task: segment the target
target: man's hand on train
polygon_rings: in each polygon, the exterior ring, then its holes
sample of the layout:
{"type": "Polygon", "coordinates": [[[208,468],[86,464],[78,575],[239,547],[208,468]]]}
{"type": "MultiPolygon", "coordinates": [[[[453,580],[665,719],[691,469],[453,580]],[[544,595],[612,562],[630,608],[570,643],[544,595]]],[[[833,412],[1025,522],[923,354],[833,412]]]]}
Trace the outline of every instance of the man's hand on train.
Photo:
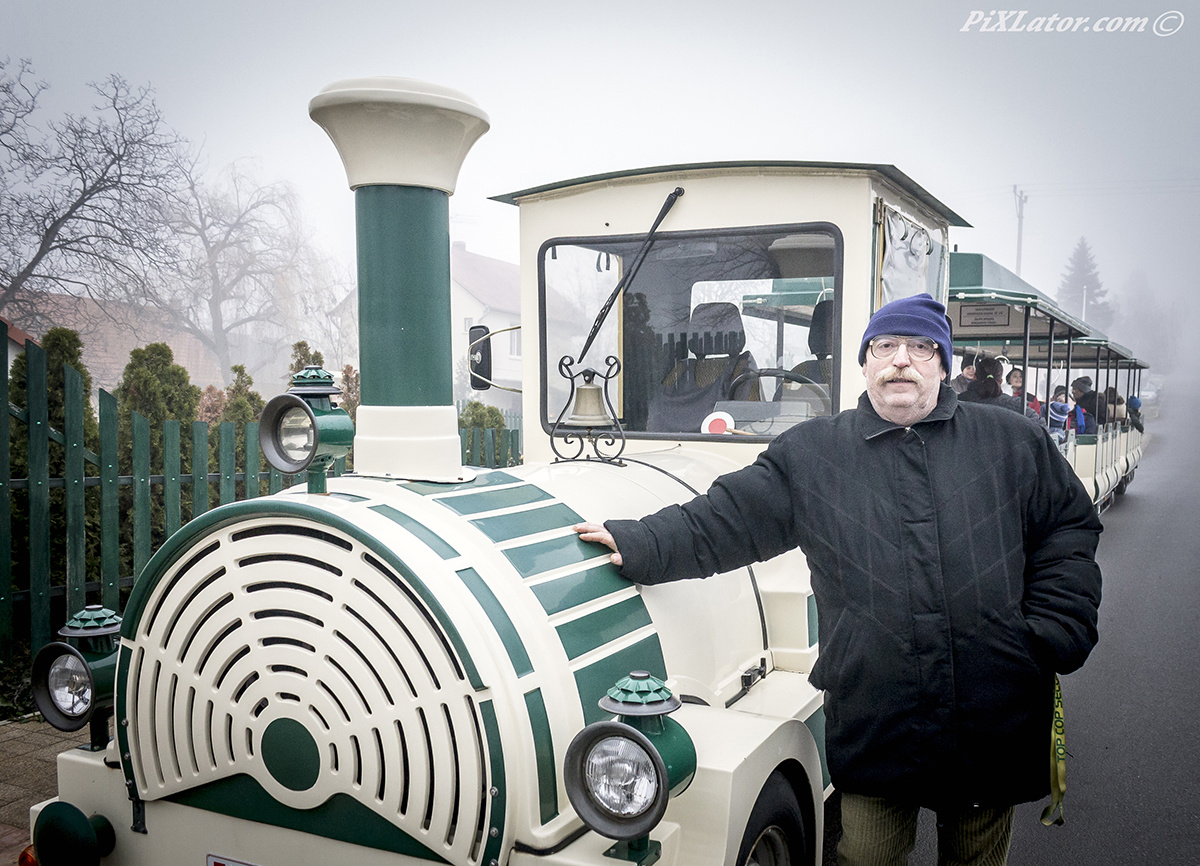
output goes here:
{"type": "Polygon", "coordinates": [[[613,552],[610,556],[610,561],[617,566],[621,566],[623,562],[622,557],[611,534],[601,524],[586,522],[572,526],[573,530],[577,532],[582,540],[602,544],[610,548],[613,552]]]}

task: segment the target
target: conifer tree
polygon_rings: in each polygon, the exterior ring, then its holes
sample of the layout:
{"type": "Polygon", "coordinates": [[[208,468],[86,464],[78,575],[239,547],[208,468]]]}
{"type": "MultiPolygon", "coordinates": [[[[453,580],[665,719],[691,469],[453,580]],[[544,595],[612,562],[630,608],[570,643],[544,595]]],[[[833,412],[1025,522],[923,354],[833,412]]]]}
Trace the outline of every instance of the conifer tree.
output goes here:
{"type": "Polygon", "coordinates": [[[1107,300],[1107,290],[1103,287],[1094,258],[1085,238],[1081,237],[1070,258],[1058,290],[1058,302],[1065,311],[1082,319],[1102,331],[1107,331],[1113,321],[1113,311],[1107,300]]]}

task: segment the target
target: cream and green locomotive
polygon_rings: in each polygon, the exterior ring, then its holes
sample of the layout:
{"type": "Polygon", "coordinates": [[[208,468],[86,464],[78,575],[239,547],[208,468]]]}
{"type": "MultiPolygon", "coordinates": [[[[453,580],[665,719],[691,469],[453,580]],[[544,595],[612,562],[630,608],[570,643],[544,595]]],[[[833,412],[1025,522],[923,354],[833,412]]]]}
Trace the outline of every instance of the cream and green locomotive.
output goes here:
{"type": "Polygon", "coordinates": [[[54,645],[39,658],[46,714],[66,728],[92,723],[92,744],[59,756],[59,796],[30,812],[40,863],[263,865],[350,862],[361,864],[815,864],[820,861],[825,796],[822,695],[806,681],[817,653],[816,609],[799,552],[703,581],[639,588],[620,578],[604,550],[577,540],[576,522],[638,516],[702,492],[717,475],[746,464],[783,428],[852,405],[862,387],[856,343],[872,310],[887,299],[924,290],[947,300],[950,266],[947,231],[964,221],[892,166],[785,162],[682,165],[589,177],[499,197],[520,208],[522,277],[524,340],[524,466],[487,472],[462,466],[451,388],[448,205],[462,160],[489,121],[464,94],[406,79],[359,79],[330,85],[309,107],[339,149],[357,202],[362,398],[353,435],[354,473],[327,479],[326,465],[349,447],[351,434],[330,382],[315,372],[270,404],[262,422],[264,453],[282,470],[308,472],[309,485],[205,513],[168,540],[140,575],[119,626],[76,623],[82,646],[54,645]]]}

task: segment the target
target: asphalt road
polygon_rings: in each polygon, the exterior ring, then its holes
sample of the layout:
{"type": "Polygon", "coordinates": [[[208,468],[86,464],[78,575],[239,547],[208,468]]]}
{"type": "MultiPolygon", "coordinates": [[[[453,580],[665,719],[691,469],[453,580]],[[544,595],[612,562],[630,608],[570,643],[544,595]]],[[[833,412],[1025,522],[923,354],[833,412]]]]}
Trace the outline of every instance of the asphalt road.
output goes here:
{"type": "MultiPolygon", "coordinates": [[[[1179,393],[1164,395],[1163,413],[1146,424],[1152,438],[1127,493],[1103,514],[1104,531],[1098,553],[1104,581],[1099,644],[1083,669],[1062,679],[1068,753],[1065,825],[1046,828],[1038,822],[1042,803],[1017,808],[1009,866],[1145,866],[1149,864],[1200,865],[1200,403],[1179,393]]],[[[923,813],[918,846],[909,862],[915,866],[936,863],[933,816],[923,813]]]]}

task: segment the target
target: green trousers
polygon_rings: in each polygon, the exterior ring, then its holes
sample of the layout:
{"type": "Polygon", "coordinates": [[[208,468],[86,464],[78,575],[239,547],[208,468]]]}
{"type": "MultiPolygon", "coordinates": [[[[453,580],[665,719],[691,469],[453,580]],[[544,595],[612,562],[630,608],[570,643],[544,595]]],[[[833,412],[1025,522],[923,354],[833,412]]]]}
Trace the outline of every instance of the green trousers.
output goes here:
{"type": "MultiPolygon", "coordinates": [[[[909,855],[914,848],[920,807],[899,804],[886,799],[843,793],[841,797],[842,836],[837,853],[839,866],[907,866],[909,855]]],[[[1013,808],[969,806],[956,810],[942,810],[937,813],[938,866],[1002,866],[1006,863],[1011,839],[1013,808]]]]}

